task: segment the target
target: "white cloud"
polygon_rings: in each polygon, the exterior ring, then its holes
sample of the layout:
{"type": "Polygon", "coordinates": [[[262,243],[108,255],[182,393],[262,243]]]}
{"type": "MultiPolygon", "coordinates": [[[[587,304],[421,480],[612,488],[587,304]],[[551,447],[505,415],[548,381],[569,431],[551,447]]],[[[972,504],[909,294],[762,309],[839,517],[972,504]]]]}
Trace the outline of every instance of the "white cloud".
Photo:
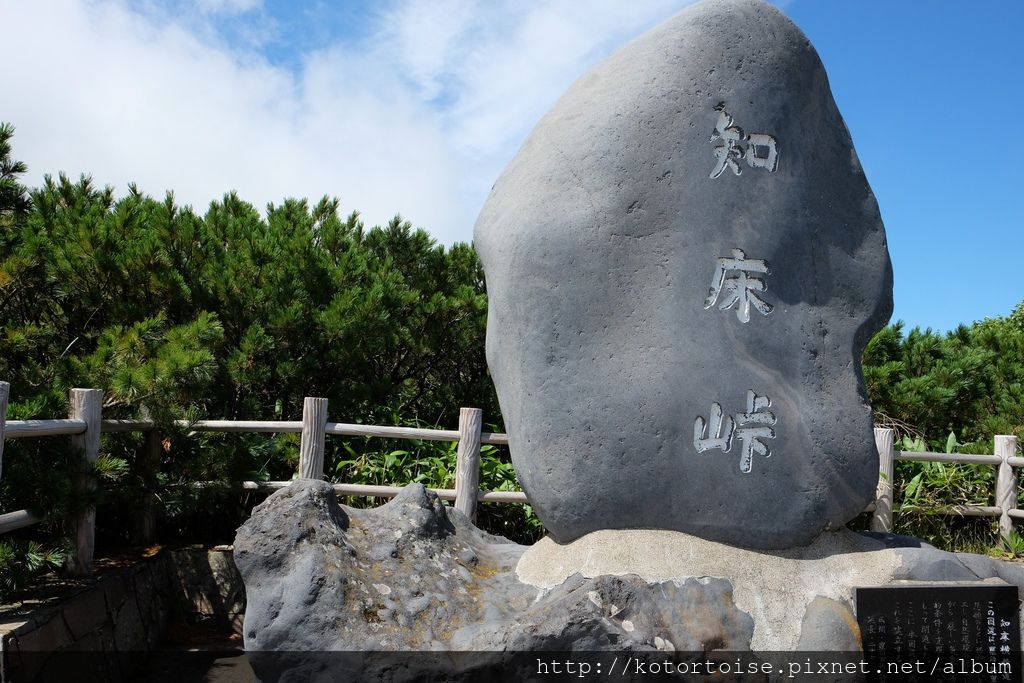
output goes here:
{"type": "Polygon", "coordinates": [[[507,160],[509,147],[518,145],[544,112],[584,70],[631,37],[688,4],[690,0],[651,0],[631,3],[603,0],[583,4],[572,0],[546,0],[529,4],[512,0],[477,2],[470,0],[408,0],[397,5],[383,17],[380,44],[401,46],[391,55],[396,68],[409,76],[427,97],[443,97],[442,117],[456,149],[469,161],[492,161],[495,157],[507,160]],[[447,93],[439,86],[446,83],[447,93]]]}
{"type": "Polygon", "coordinates": [[[172,188],[179,200],[200,210],[231,188],[258,206],[290,196],[340,196],[345,210],[359,209],[369,224],[385,222],[397,211],[445,242],[470,239],[473,220],[491,184],[535,122],[574,79],[613,47],[686,4],[686,0],[598,1],[585,5],[569,0],[548,0],[527,4],[511,0],[399,0],[379,12],[368,36],[304,55],[296,72],[270,65],[245,38],[233,45],[218,35],[216,22],[258,15],[259,21],[236,25],[235,36],[258,35],[268,19],[258,0],[195,0],[188,15],[113,0],[28,3],[0,0],[7,49],[26,67],[0,70],[0,88],[5,100],[1,117],[16,125],[15,156],[30,164],[29,184],[40,184],[43,173],[88,173],[123,192],[131,180],[156,196],[172,188]]]}
{"type": "Polygon", "coordinates": [[[262,3],[261,0],[196,0],[196,5],[199,10],[205,14],[239,14],[249,12],[261,7],[262,3]]]}

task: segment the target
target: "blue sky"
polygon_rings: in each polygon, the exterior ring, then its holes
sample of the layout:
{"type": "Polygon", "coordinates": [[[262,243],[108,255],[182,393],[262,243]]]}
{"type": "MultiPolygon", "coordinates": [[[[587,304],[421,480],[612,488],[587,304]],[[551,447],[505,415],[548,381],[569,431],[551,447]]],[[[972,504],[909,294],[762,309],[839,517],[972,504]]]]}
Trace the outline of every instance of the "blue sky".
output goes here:
{"type": "MultiPolygon", "coordinates": [[[[370,225],[399,213],[446,243],[469,240],[473,222],[491,184],[541,115],[579,75],[623,43],[689,4],[686,0],[389,0],[354,2],[262,0],[0,0],[0,20],[9,54],[17,54],[20,68],[0,70],[0,118],[16,125],[15,154],[30,165],[29,184],[37,184],[45,173],[88,174],[123,193],[131,180],[155,196],[173,188],[179,201],[201,210],[231,188],[259,207],[292,196],[339,196],[345,211],[359,210],[370,225]]],[[[1024,186],[1020,115],[1024,105],[1019,48],[1024,1],[962,3],[933,0],[787,0],[776,3],[806,32],[820,54],[885,220],[895,274],[895,320],[942,331],[981,318],[1008,314],[1024,297],[1024,223],[1018,207],[1024,186]]]]}
{"type": "Polygon", "coordinates": [[[863,0],[796,0],[784,8],[817,48],[829,74],[832,89],[881,208],[894,268],[895,319],[903,319],[907,324],[944,330],[982,318],[1008,314],[1024,299],[1024,219],[1020,210],[1024,192],[1024,164],[1018,162],[1016,131],[1024,105],[1024,58],[1019,50],[1024,23],[1024,2],[943,2],[863,0]]]}

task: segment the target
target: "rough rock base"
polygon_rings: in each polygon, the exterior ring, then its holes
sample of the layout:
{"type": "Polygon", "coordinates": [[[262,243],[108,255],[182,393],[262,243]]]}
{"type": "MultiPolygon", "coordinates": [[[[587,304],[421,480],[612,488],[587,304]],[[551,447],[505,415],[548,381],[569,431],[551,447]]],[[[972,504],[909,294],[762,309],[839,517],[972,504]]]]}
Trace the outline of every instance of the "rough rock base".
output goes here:
{"type": "Polygon", "coordinates": [[[597,532],[563,547],[545,539],[529,549],[482,532],[420,485],[411,485],[389,504],[368,511],[339,506],[329,483],[303,479],[265,500],[236,534],[235,559],[246,585],[245,645],[252,667],[261,680],[308,680],[339,675],[337,666],[348,667],[347,676],[360,680],[474,680],[484,675],[496,680],[523,680],[528,672],[510,670],[502,651],[581,651],[722,653],[800,651],[860,651],[860,636],[853,613],[852,587],[906,581],[1004,581],[1024,587],[1024,569],[981,556],[947,553],[908,538],[866,536],[847,531],[824,534],[807,547],[775,552],[735,548],[675,532],[647,531],[597,532]],[[313,654],[346,651],[347,657],[313,654]]]}

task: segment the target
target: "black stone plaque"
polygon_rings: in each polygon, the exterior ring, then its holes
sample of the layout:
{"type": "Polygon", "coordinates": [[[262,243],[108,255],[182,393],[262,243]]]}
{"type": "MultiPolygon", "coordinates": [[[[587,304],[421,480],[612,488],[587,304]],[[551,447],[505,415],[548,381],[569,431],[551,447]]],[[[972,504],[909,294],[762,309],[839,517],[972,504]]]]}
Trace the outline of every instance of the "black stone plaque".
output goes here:
{"type": "Polygon", "coordinates": [[[854,588],[854,597],[865,657],[876,676],[874,680],[1005,681],[1021,683],[1021,641],[1017,586],[977,584],[924,584],[896,586],[854,588]]]}

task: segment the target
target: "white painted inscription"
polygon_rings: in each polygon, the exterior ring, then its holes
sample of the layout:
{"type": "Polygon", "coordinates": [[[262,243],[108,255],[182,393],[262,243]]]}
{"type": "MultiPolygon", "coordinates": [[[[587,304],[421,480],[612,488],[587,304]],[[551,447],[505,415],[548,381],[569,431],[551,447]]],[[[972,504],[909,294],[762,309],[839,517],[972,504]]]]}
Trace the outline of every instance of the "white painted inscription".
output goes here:
{"type": "Polygon", "coordinates": [[[746,134],[741,127],[734,125],[733,117],[725,110],[724,102],[714,108],[719,113],[717,122],[710,139],[712,143],[720,142],[713,149],[717,162],[709,178],[718,178],[728,168],[737,176],[742,173],[741,161],[745,161],[751,168],[763,168],[773,173],[778,167],[778,142],[773,136],[762,133],[754,133],[746,134]]]}
{"type": "Polygon", "coordinates": [[[731,249],[731,257],[718,258],[711,285],[704,303],[704,308],[709,309],[721,298],[718,309],[726,310],[735,306],[737,318],[743,323],[749,322],[751,305],[765,317],[774,310],[773,306],[765,301],[758,293],[766,291],[766,283],[755,274],[769,275],[771,271],[767,262],[760,259],[748,259],[742,249],[731,249]]]}
{"type": "Polygon", "coordinates": [[[731,449],[735,437],[741,441],[741,449],[739,466],[742,473],[749,473],[752,469],[752,464],[754,453],[769,458],[772,452],[762,439],[775,439],[776,433],[772,427],[776,422],[775,414],[768,410],[771,406],[771,400],[766,396],[760,396],[750,389],[747,393],[746,411],[732,416],[725,416],[719,402],[712,402],[708,422],[701,415],[695,419],[693,444],[697,452],[701,453],[713,449],[718,449],[727,454],[731,449]]]}

